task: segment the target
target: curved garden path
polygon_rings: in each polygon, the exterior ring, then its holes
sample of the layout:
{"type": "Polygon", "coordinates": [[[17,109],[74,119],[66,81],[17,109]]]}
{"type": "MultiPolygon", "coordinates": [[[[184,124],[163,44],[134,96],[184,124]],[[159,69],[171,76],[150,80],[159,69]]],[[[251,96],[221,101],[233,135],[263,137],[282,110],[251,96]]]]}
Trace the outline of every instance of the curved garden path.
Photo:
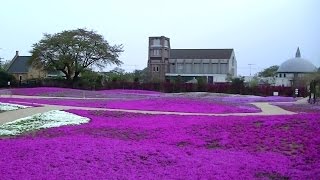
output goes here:
{"type": "MultiPolygon", "coordinates": [[[[171,115],[182,115],[205,116],[253,116],[284,115],[288,115],[297,114],[294,112],[288,111],[281,108],[275,105],[273,105],[267,102],[256,102],[254,103],[250,103],[261,109],[261,112],[253,113],[227,113],[223,114],[211,113],[202,113],[180,112],[161,111],[141,110],[133,110],[123,109],[101,108],[83,107],[71,106],[55,105],[43,104],[31,103],[29,104],[39,105],[42,107],[33,107],[11,111],[1,113],[0,120],[0,125],[17,119],[22,118],[36,114],[46,112],[52,110],[66,110],[71,109],[94,110],[115,111],[122,112],[141,113],[148,114],[171,115]]],[[[7,95],[8,97],[15,98],[48,98],[48,97],[34,96],[7,95]]],[[[84,99],[80,98],[58,97],[65,99],[84,99]]],[[[94,99],[106,99],[104,98],[91,98],[94,99]]],[[[56,97],[50,97],[51,98],[58,98],[56,97]]],[[[3,94],[2,97],[6,97],[3,94]]],[[[300,104],[303,101],[299,101],[300,104]]],[[[90,99],[89,97],[85,99],[90,99]]],[[[20,102],[15,102],[18,103],[20,102]]]]}

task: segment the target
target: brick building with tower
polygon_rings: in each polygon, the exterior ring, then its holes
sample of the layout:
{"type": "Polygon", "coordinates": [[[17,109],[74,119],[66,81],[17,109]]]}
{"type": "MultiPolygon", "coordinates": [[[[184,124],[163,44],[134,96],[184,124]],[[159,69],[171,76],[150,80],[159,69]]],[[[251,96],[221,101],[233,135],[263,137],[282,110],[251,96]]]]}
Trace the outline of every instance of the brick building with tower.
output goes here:
{"type": "Polygon", "coordinates": [[[201,77],[206,79],[208,83],[222,82],[226,82],[227,76],[233,77],[237,76],[237,63],[233,49],[171,49],[170,44],[170,39],[161,35],[160,37],[149,37],[148,67],[148,71],[150,75],[150,81],[166,81],[181,77],[185,82],[193,79],[201,77]]]}

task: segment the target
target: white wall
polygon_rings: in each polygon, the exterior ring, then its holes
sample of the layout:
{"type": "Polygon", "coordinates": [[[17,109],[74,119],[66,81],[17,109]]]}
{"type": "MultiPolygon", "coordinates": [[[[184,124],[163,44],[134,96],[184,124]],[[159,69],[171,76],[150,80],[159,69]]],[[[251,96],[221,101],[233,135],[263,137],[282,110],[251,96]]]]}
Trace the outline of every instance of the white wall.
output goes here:
{"type": "Polygon", "coordinates": [[[204,77],[213,76],[213,81],[216,82],[228,82],[226,81],[227,75],[225,74],[180,74],[170,73],[166,73],[166,76],[177,76],[181,75],[179,76],[195,77],[201,77],[206,76],[204,77]]]}
{"type": "MultiPolygon", "coordinates": [[[[190,74],[227,74],[231,72],[233,66],[231,65],[232,61],[232,59],[169,59],[169,68],[170,72],[168,73],[190,74]]],[[[236,71],[236,68],[233,70],[236,71]]]]}
{"type": "Polygon", "coordinates": [[[286,78],[275,78],[275,86],[281,86],[290,87],[291,86],[291,82],[290,79],[286,78]]]}

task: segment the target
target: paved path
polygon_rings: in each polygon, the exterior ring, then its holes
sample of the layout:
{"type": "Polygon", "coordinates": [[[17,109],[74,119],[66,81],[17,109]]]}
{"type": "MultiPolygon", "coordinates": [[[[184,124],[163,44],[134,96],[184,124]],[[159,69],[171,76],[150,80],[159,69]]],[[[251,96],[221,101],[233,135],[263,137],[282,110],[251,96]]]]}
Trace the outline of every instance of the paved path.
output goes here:
{"type": "Polygon", "coordinates": [[[0,113],[0,125],[5,124],[3,123],[14,121],[14,120],[26,117],[31,116],[38,113],[42,113],[53,110],[62,110],[65,108],[61,107],[46,106],[42,107],[36,107],[21,109],[16,110],[12,111],[8,111],[0,113]]]}
{"type": "MultiPolygon", "coordinates": [[[[111,111],[124,112],[137,113],[150,114],[173,115],[182,115],[205,116],[258,116],[281,115],[291,115],[296,113],[289,111],[283,109],[277,106],[264,102],[257,102],[251,103],[261,109],[261,112],[255,113],[227,113],[223,114],[211,113],[202,113],[180,112],[157,111],[145,110],[135,110],[119,109],[103,108],[81,107],[71,106],[55,105],[41,104],[33,103],[31,104],[40,105],[44,107],[34,107],[23,109],[12,111],[4,112],[0,114],[0,125],[7,122],[13,121],[17,119],[33,115],[39,113],[46,112],[52,110],[66,110],[71,109],[94,110],[98,110],[111,111]]],[[[15,102],[18,103],[20,102],[15,102]]]]}
{"type": "MultiPolygon", "coordinates": [[[[103,108],[82,107],[68,106],[60,106],[62,105],[56,106],[51,106],[66,110],[71,109],[94,110],[114,111],[136,113],[151,114],[174,115],[186,115],[207,116],[246,116],[267,115],[287,115],[296,114],[296,113],[289,111],[283,109],[279,107],[274,105],[270,105],[269,103],[265,103],[261,102],[262,103],[251,103],[261,109],[261,112],[255,113],[226,113],[222,114],[216,113],[206,113],[186,112],[178,112],[162,111],[142,110],[135,110],[123,109],[103,108]]],[[[41,105],[48,106],[48,105],[41,104],[41,105]]]]}
{"type": "Polygon", "coordinates": [[[309,97],[305,97],[307,98],[303,98],[298,100],[293,103],[295,104],[308,104],[309,97]]]}

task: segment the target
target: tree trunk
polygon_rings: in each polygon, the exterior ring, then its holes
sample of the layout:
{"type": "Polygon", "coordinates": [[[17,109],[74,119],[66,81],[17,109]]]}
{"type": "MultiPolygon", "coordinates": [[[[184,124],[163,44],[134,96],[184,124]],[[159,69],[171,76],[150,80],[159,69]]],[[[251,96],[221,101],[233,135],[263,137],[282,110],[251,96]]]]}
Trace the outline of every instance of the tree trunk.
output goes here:
{"type": "Polygon", "coordinates": [[[65,74],[66,76],[67,81],[70,82],[71,80],[71,75],[69,74],[65,74]]]}
{"type": "Polygon", "coordinates": [[[75,74],[73,78],[73,81],[76,82],[79,78],[79,76],[80,72],[75,72],[75,74]]]}
{"type": "Polygon", "coordinates": [[[80,72],[75,72],[74,76],[73,76],[72,80],[70,79],[72,83],[72,87],[74,88],[75,83],[79,80],[79,76],[80,72]]]}

